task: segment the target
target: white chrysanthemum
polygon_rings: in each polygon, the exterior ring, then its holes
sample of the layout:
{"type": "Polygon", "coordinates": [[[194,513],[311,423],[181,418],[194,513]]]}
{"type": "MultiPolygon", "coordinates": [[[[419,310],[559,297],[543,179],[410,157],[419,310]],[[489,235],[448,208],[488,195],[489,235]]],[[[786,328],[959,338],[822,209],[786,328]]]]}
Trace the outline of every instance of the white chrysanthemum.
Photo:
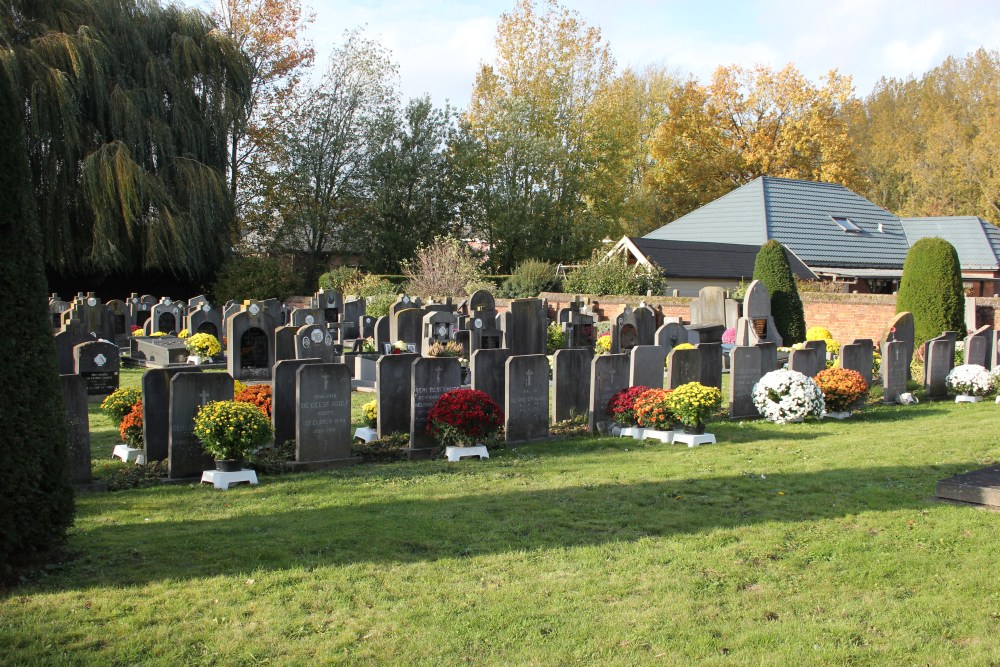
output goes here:
{"type": "Polygon", "coordinates": [[[994,383],[994,378],[987,369],[982,366],[974,364],[963,364],[951,369],[946,378],[946,383],[950,390],[956,393],[977,396],[982,396],[990,392],[994,383]]]}
{"type": "Polygon", "coordinates": [[[821,416],[826,408],[821,389],[812,379],[796,371],[781,369],[766,373],[753,388],[753,402],[762,416],[771,421],[781,423],[803,419],[808,415],[821,416]]]}

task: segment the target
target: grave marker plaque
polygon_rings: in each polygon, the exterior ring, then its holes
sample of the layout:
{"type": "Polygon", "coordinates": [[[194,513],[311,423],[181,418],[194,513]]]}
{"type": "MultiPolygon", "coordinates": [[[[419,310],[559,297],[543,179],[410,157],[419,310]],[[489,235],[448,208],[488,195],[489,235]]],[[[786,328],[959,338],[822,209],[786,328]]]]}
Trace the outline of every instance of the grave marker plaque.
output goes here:
{"type": "Polygon", "coordinates": [[[598,423],[607,422],[611,419],[606,413],[607,405],[613,395],[619,391],[628,387],[629,376],[629,356],[624,354],[605,354],[595,356],[591,365],[591,389],[588,409],[589,413],[588,425],[592,432],[598,429],[598,423]]]}
{"type": "Polygon", "coordinates": [[[234,387],[233,378],[227,373],[187,373],[181,372],[170,379],[169,414],[168,476],[174,479],[200,476],[202,471],[214,468],[213,458],[203,450],[201,443],[194,434],[194,419],[199,409],[210,401],[232,400],[234,387]]]}
{"type": "Polygon", "coordinates": [[[461,386],[461,369],[457,358],[438,358],[417,358],[411,366],[412,388],[410,423],[410,450],[423,450],[432,449],[436,444],[433,439],[427,432],[427,414],[441,395],[461,386]]]}
{"type": "Polygon", "coordinates": [[[376,363],[377,437],[382,438],[394,432],[407,433],[410,427],[410,411],[413,363],[418,357],[415,353],[382,355],[376,363]]]}
{"type": "Polygon", "coordinates": [[[106,341],[85,342],[73,348],[75,372],[84,379],[87,389],[87,395],[93,400],[100,400],[112,393],[119,388],[120,366],[120,353],[117,345],[106,341]]]}
{"type": "Polygon", "coordinates": [[[504,408],[505,440],[509,443],[547,437],[549,433],[549,368],[547,356],[543,354],[538,355],[510,356],[505,365],[505,378],[506,386],[504,408]]]}
{"type": "Polygon", "coordinates": [[[587,414],[589,408],[591,367],[594,354],[587,348],[557,350],[553,356],[553,422],[558,422],[577,416],[587,414]]]}
{"type": "Polygon", "coordinates": [[[351,375],[346,365],[334,363],[303,364],[296,371],[296,462],[307,463],[334,461],[346,461],[351,459],[351,375]]]}

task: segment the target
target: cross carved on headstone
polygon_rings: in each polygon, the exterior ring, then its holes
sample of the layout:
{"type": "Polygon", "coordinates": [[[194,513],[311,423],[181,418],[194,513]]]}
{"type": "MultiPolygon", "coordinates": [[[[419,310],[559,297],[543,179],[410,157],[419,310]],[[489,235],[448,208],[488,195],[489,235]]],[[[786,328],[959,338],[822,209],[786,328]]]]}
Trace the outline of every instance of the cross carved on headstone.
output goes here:
{"type": "Polygon", "coordinates": [[[328,388],[329,380],[329,376],[325,374],[323,376],[323,387],[325,392],[328,388]]]}
{"type": "Polygon", "coordinates": [[[533,374],[534,376],[534,372],[531,368],[527,369],[525,373],[526,379],[526,387],[530,387],[531,386],[532,378],[533,374]]]}
{"type": "Polygon", "coordinates": [[[200,394],[201,400],[200,405],[203,406],[208,402],[209,395],[206,389],[203,389],[200,394]]]}
{"type": "Polygon", "coordinates": [[[436,385],[439,386],[441,385],[441,375],[443,370],[439,365],[435,370],[436,381],[436,385]]]}

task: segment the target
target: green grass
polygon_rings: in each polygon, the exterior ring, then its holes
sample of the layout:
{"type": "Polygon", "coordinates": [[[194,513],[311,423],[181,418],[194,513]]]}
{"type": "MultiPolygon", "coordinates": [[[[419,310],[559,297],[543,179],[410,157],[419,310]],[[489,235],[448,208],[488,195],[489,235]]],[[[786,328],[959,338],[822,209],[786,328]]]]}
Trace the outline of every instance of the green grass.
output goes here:
{"type": "Polygon", "coordinates": [[[936,480],[993,462],[1000,442],[1000,405],[924,403],[909,408],[873,407],[855,419],[778,426],[760,422],[711,424],[721,444],[692,449],[611,438],[580,438],[496,451],[488,462],[418,462],[261,478],[261,485],[222,492],[192,484],[81,496],[66,558],[0,598],[0,662],[12,664],[539,664],[933,664],[995,664],[999,650],[1000,595],[994,572],[1000,541],[998,514],[932,500],[936,480]]]}

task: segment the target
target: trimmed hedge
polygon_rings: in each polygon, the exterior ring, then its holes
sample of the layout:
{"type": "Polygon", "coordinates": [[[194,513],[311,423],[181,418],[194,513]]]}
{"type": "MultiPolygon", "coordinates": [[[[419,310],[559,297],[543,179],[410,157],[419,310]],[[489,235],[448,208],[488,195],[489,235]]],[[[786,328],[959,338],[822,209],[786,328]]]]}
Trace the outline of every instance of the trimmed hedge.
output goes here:
{"type": "Polygon", "coordinates": [[[0,309],[0,327],[7,337],[6,343],[13,353],[5,356],[4,382],[0,383],[0,563],[0,579],[10,578],[16,566],[34,563],[63,542],[74,515],[73,489],[70,482],[67,437],[59,376],[47,303],[47,284],[41,257],[41,234],[37,220],[21,118],[18,112],[22,105],[15,95],[5,69],[0,68],[0,173],[5,174],[0,190],[0,207],[5,213],[0,219],[0,293],[4,293],[4,308],[0,309]]]}
{"type": "Polygon", "coordinates": [[[918,240],[910,249],[904,262],[903,272],[897,299],[897,312],[910,311],[914,317],[915,346],[919,347],[925,341],[938,336],[945,331],[957,331],[960,339],[965,333],[964,296],[959,259],[955,248],[943,238],[931,237],[918,240]]]}
{"type": "Polygon", "coordinates": [[[806,330],[803,305],[797,290],[796,283],[788,261],[785,249],[780,243],[772,239],[762,246],[755,259],[753,278],[762,282],[767,288],[770,295],[772,315],[776,326],[786,346],[804,341],[806,330]]]}

